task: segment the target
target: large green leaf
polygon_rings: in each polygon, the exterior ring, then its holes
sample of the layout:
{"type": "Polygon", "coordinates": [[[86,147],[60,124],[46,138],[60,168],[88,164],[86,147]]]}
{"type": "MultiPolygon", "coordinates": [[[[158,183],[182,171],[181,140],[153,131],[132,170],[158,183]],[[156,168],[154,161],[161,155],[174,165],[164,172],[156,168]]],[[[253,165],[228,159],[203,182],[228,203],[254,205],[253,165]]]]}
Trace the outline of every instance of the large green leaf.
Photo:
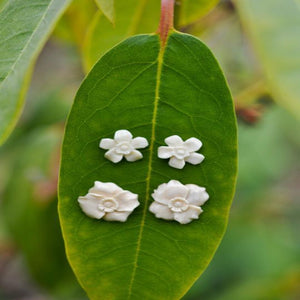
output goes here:
{"type": "Polygon", "coordinates": [[[282,0],[262,0],[258,1],[248,0],[236,0],[242,22],[245,28],[248,32],[262,64],[270,87],[270,91],[277,102],[288,109],[300,119],[300,55],[300,44],[298,40],[300,33],[300,6],[293,0],[287,0],[283,2],[282,0]]]}
{"type": "Polygon", "coordinates": [[[179,299],[206,268],[222,238],[226,225],[235,183],[237,158],[236,129],[232,100],[222,73],[214,57],[205,45],[193,36],[172,32],[165,47],[161,49],[158,35],[142,35],[129,38],[108,52],[95,66],[85,80],[79,90],[67,124],[63,146],[59,190],[59,211],[68,258],[79,280],[91,299],[179,299]],[[185,184],[192,183],[206,187],[210,197],[199,220],[186,225],[156,219],[148,210],[151,201],[151,193],[160,184],[171,179],[179,180],[185,184]],[[85,195],[96,180],[115,183],[139,195],[140,205],[125,223],[99,221],[87,217],[80,209],[77,200],[80,195],[85,195]],[[136,136],[146,136],[150,145],[148,150],[143,151],[144,158],[138,162],[113,164],[104,158],[104,152],[99,149],[99,140],[104,137],[111,137],[115,131],[124,128],[128,129],[136,136]],[[157,157],[157,146],[164,144],[164,139],[173,134],[179,134],[184,140],[194,135],[203,141],[204,162],[197,166],[188,165],[182,170],[170,168],[167,162],[157,157]]]}
{"type": "Polygon", "coordinates": [[[219,1],[220,0],[182,0],[178,2],[181,3],[179,24],[182,25],[186,25],[190,23],[194,22],[203,16],[216,6],[219,1]]]}
{"type": "Polygon", "coordinates": [[[114,23],[115,16],[114,9],[114,0],[95,0],[98,5],[103,13],[108,19],[110,22],[114,23]]]}
{"type": "Polygon", "coordinates": [[[125,1],[121,0],[115,0],[115,12],[116,16],[114,25],[112,25],[104,15],[100,11],[96,14],[91,24],[87,34],[84,46],[84,61],[85,69],[89,70],[100,57],[109,49],[124,39],[130,36],[138,33],[153,32],[155,31],[159,21],[160,11],[160,0],[129,0],[125,1]]]}
{"type": "Polygon", "coordinates": [[[33,0],[29,1],[17,0],[9,0],[0,12],[0,88],[0,144],[4,141],[11,131],[16,123],[22,109],[24,96],[27,88],[33,63],[57,20],[67,6],[70,0],[33,0]]]}

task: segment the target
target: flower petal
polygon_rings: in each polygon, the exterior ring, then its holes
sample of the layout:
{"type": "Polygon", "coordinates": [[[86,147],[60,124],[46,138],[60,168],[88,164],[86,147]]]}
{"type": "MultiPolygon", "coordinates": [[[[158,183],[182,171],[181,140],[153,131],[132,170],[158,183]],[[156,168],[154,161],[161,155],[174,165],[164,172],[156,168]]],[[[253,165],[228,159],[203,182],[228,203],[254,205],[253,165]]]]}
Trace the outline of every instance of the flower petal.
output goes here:
{"type": "Polygon", "coordinates": [[[158,149],[158,157],[162,159],[166,159],[171,157],[174,155],[174,151],[173,148],[166,146],[160,146],[158,149]]]}
{"type": "Polygon", "coordinates": [[[109,221],[114,221],[125,222],[130,214],[132,213],[130,212],[120,212],[116,211],[114,212],[108,213],[107,212],[103,218],[104,220],[109,221]]]}
{"type": "Polygon", "coordinates": [[[118,206],[119,204],[117,211],[121,212],[124,211],[132,212],[135,208],[139,206],[138,195],[125,190],[116,195],[115,198],[118,202],[118,206]]]}
{"type": "Polygon", "coordinates": [[[123,189],[119,187],[119,186],[115,184],[110,182],[104,183],[99,181],[95,181],[95,183],[93,187],[89,189],[89,193],[91,193],[106,197],[111,197],[123,191],[123,189]]]}
{"type": "Polygon", "coordinates": [[[177,135],[172,135],[174,136],[170,136],[165,139],[165,143],[169,146],[171,147],[175,147],[182,146],[183,144],[183,140],[177,135]]]}
{"type": "Polygon", "coordinates": [[[79,204],[83,212],[88,216],[92,218],[99,219],[101,219],[104,215],[105,213],[99,210],[98,207],[99,203],[99,199],[94,198],[90,196],[87,194],[86,196],[80,197],[78,199],[79,204]]]}
{"type": "Polygon", "coordinates": [[[188,192],[188,188],[184,185],[178,181],[174,180],[172,180],[167,183],[167,184],[164,191],[164,198],[168,200],[170,200],[177,197],[184,198],[187,196],[188,192]]]}
{"type": "Polygon", "coordinates": [[[190,223],[193,219],[198,219],[200,214],[204,211],[199,207],[191,205],[188,210],[184,211],[186,212],[174,213],[174,219],[179,222],[179,223],[184,224],[190,223]]]}
{"type": "Polygon", "coordinates": [[[119,130],[115,132],[114,137],[115,141],[120,142],[125,141],[130,142],[132,138],[132,134],[127,130],[119,130]]]}
{"type": "Polygon", "coordinates": [[[183,168],[185,165],[185,160],[183,159],[179,159],[176,157],[171,157],[168,164],[172,167],[179,169],[183,169],[183,168]]]}
{"type": "Polygon", "coordinates": [[[209,196],[204,187],[201,187],[194,184],[188,184],[186,185],[185,185],[189,190],[186,200],[191,204],[193,205],[200,206],[204,204],[209,198],[209,196]]]}
{"type": "Polygon", "coordinates": [[[197,153],[192,153],[187,157],[186,156],[185,161],[194,165],[199,164],[203,161],[205,157],[201,154],[197,153]]]}
{"type": "Polygon", "coordinates": [[[100,148],[108,150],[109,149],[113,148],[115,145],[116,144],[114,140],[109,138],[104,138],[102,139],[101,140],[99,146],[100,148]]]}
{"type": "Polygon", "coordinates": [[[107,151],[104,156],[106,157],[104,158],[106,158],[114,163],[117,163],[121,161],[123,157],[123,155],[121,154],[116,153],[114,150],[115,149],[110,149],[112,150],[107,151]]]}
{"type": "Polygon", "coordinates": [[[169,208],[168,206],[158,203],[155,201],[150,205],[149,210],[149,211],[153,213],[158,218],[164,219],[167,220],[172,220],[174,219],[174,215],[173,214],[169,208]]]}
{"type": "Polygon", "coordinates": [[[198,139],[193,137],[191,138],[190,138],[184,142],[184,145],[188,148],[186,149],[190,152],[198,151],[202,146],[202,142],[198,139]]]}
{"type": "Polygon", "coordinates": [[[127,153],[125,156],[126,160],[130,162],[132,162],[140,159],[144,157],[143,156],[140,151],[136,150],[131,151],[128,155],[127,153]]]}
{"type": "Polygon", "coordinates": [[[164,183],[160,185],[159,185],[157,189],[154,190],[154,193],[152,193],[152,196],[154,200],[163,204],[164,204],[168,205],[169,203],[169,199],[166,199],[164,195],[165,190],[167,186],[167,185],[168,184],[164,183]]]}
{"type": "Polygon", "coordinates": [[[143,137],[137,137],[133,139],[131,144],[134,148],[138,149],[140,148],[144,148],[148,146],[149,145],[147,139],[143,137]]]}

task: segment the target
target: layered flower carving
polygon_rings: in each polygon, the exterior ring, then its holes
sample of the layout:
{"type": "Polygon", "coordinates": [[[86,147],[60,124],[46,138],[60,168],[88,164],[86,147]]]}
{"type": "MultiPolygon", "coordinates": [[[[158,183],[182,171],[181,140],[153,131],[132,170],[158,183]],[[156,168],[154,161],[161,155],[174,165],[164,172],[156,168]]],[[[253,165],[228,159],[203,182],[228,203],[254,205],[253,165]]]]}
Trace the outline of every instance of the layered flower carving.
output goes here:
{"type": "Polygon", "coordinates": [[[167,183],[159,185],[152,195],[152,196],[155,201],[150,205],[149,210],[154,213],[157,218],[168,220],[175,220],[181,224],[185,224],[190,223],[194,219],[198,219],[200,215],[203,211],[201,207],[209,198],[209,196],[204,187],[201,187],[194,184],[188,184],[184,185],[176,180],[172,180],[167,183]]]}
{"type": "Polygon", "coordinates": [[[80,196],[78,199],[79,204],[83,212],[88,216],[92,218],[98,219],[102,218],[107,221],[114,221],[125,222],[134,209],[139,206],[138,195],[126,190],[124,190],[116,184],[109,182],[106,183],[98,181],[95,181],[94,186],[89,189],[88,193],[84,196],[80,196]]]}
{"type": "Polygon", "coordinates": [[[108,150],[105,154],[105,158],[106,158],[114,163],[118,163],[125,157],[126,161],[133,162],[143,158],[142,153],[136,149],[144,148],[148,146],[148,142],[146,138],[140,137],[133,138],[132,134],[127,130],[117,130],[114,135],[114,139],[106,138],[101,139],[99,147],[103,149],[108,150]]]}
{"type": "Polygon", "coordinates": [[[182,138],[177,135],[173,135],[165,139],[165,143],[169,146],[160,146],[158,149],[158,157],[164,159],[169,159],[169,165],[174,168],[181,169],[184,167],[186,162],[190,163],[194,165],[199,164],[204,160],[204,156],[199,153],[195,153],[202,147],[202,143],[199,139],[192,137],[183,142],[182,138]]]}

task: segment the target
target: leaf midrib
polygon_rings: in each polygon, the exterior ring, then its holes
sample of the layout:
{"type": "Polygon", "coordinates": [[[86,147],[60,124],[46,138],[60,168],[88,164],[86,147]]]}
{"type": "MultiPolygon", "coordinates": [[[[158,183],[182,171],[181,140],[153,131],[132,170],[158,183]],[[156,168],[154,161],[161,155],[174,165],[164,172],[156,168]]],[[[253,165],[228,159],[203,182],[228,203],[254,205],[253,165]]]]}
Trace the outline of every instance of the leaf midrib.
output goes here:
{"type": "Polygon", "coordinates": [[[11,67],[9,71],[0,84],[0,88],[13,71],[27,49],[29,47],[30,43],[38,30],[48,12],[54,1],[55,0],[51,0],[47,6],[46,10],[45,11],[42,15],[40,20],[34,29],[31,35],[26,43],[24,47],[21,51],[13,65],[11,67]]]}
{"type": "Polygon", "coordinates": [[[150,187],[152,168],[154,149],[155,136],[156,126],[157,113],[159,100],[159,94],[161,74],[162,73],[163,57],[165,50],[165,46],[161,45],[157,60],[157,72],[156,79],[155,96],[153,112],[152,123],[151,136],[151,140],[149,148],[149,155],[148,170],[146,180],[146,189],[144,206],[140,228],[138,237],[135,257],[134,261],[134,265],[129,285],[128,294],[128,298],[129,300],[132,294],[132,290],[136,275],[136,271],[138,267],[139,253],[140,255],[141,245],[147,212],[148,204],[150,196],[150,187]]]}

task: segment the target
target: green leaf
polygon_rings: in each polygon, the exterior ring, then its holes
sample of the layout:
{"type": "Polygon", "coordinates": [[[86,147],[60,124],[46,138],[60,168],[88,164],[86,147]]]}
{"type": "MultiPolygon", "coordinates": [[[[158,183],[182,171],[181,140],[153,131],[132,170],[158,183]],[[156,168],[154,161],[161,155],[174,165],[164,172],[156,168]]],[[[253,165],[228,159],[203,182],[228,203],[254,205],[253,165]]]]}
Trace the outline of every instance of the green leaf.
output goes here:
{"type": "Polygon", "coordinates": [[[114,23],[115,21],[114,4],[114,0],[95,0],[97,4],[103,13],[108,19],[111,23],[114,23]]]}
{"type": "Polygon", "coordinates": [[[300,46],[298,39],[300,32],[300,6],[293,0],[287,0],[283,2],[280,0],[263,0],[259,1],[245,0],[238,0],[236,1],[242,22],[251,39],[263,66],[264,71],[270,87],[270,91],[277,102],[286,108],[298,118],[300,118],[300,55],[300,46]]]}
{"type": "Polygon", "coordinates": [[[215,7],[218,4],[219,0],[181,0],[181,4],[180,13],[180,18],[179,25],[184,26],[188,24],[196,21],[202,17],[215,7]]]}
{"type": "Polygon", "coordinates": [[[55,23],[71,0],[33,0],[29,1],[17,0],[12,0],[7,2],[0,12],[0,38],[1,42],[0,45],[0,145],[5,140],[15,125],[22,109],[24,96],[27,89],[30,76],[33,64],[37,56],[48,37],[55,23]]]}
{"type": "Polygon", "coordinates": [[[111,50],[96,64],[79,89],[66,127],[62,155],[59,190],[59,212],[68,258],[81,284],[91,299],[123,299],[179,299],[202,273],[211,259],[224,234],[235,183],[237,158],[236,127],[232,100],[222,73],[214,57],[205,45],[192,36],[173,32],[169,37],[165,48],[161,49],[158,35],[139,35],[126,40],[111,50]],[[152,201],[151,194],[155,187],[172,179],[180,180],[183,184],[192,183],[206,187],[210,197],[199,220],[186,225],[158,219],[147,210],[152,201]],[[140,205],[125,223],[98,221],[83,214],[77,202],[78,196],[85,195],[96,180],[114,183],[139,195],[140,205]],[[164,144],[164,138],[177,133],[184,139],[194,136],[201,139],[203,143],[204,162],[199,166],[188,165],[182,170],[170,168],[167,161],[157,158],[157,147],[164,144]],[[143,151],[144,158],[134,163],[122,162],[115,165],[104,158],[104,151],[98,147],[101,138],[112,137],[115,131],[124,128],[130,130],[134,136],[142,136],[148,139],[150,147],[143,151]]]}
{"type": "Polygon", "coordinates": [[[100,12],[96,14],[92,22],[88,31],[84,45],[83,54],[85,68],[88,72],[96,61],[109,49],[126,38],[137,33],[154,32],[157,28],[157,24],[159,23],[160,11],[160,0],[151,0],[153,1],[145,0],[129,0],[125,1],[121,0],[115,0],[115,11],[116,17],[114,26],[111,24],[104,15],[100,12]]]}

